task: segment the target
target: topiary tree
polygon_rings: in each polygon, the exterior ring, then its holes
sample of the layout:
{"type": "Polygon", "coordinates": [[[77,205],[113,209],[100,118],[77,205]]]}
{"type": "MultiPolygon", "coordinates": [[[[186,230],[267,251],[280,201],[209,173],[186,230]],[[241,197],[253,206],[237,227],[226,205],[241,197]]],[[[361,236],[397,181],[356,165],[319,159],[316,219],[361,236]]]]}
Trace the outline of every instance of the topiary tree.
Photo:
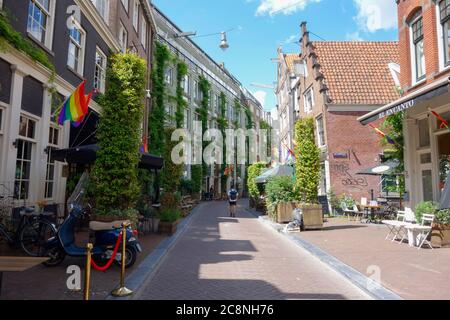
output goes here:
{"type": "Polygon", "coordinates": [[[298,144],[295,150],[297,160],[296,165],[296,190],[298,193],[301,201],[310,204],[316,204],[318,201],[318,189],[320,177],[320,151],[315,142],[314,120],[311,118],[303,118],[296,123],[295,130],[295,137],[298,144]]]}
{"type": "Polygon", "coordinates": [[[97,134],[99,149],[94,167],[92,172],[96,202],[96,210],[99,215],[109,215],[110,210],[120,210],[124,212],[134,208],[140,189],[137,176],[142,132],[141,127],[143,117],[146,82],[146,61],[134,54],[127,53],[125,54],[118,54],[111,57],[107,75],[108,87],[104,96],[100,101],[103,110],[98,126],[97,134]]]}

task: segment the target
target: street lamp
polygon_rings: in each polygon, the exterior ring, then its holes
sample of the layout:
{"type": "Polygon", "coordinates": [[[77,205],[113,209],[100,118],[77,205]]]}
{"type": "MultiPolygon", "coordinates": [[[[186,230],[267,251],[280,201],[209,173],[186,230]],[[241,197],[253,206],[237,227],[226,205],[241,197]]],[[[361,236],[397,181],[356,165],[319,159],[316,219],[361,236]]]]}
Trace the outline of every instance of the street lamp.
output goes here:
{"type": "Polygon", "coordinates": [[[221,39],[220,48],[225,51],[226,50],[229,48],[229,45],[227,41],[226,34],[225,32],[221,32],[221,39]]]}

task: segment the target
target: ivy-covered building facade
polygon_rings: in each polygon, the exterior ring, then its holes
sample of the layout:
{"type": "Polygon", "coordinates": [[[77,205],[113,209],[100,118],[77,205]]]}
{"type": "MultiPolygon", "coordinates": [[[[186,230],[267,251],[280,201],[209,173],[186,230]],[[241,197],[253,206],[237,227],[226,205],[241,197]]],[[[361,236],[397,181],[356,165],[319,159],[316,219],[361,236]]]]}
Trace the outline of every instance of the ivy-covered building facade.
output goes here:
{"type": "MultiPolygon", "coordinates": [[[[192,134],[195,129],[195,121],[202,121],[203,132],[207,129],[217,129],[223,132],[227,129],[238,129],[259,128],[259,122],[264,118],[265,113],[261,105],[223,65],[215,61],[191,39],[180,35],[184,32],[155,6],[154,15],[157,27],[157,48],[155,54],[155,63],[164,67],[159,71],[164,73],[162,78],[153,83],[153,87],[160,87],[164,93],[164,97],[159,104],[153,96],[152,112],[156,113],[158,108],[163,108],[164,114],[164,127],[185,128],[192,134]]],[[[203,171],[201,177],[201,188],[202,192],[209,192],[213,187],[215,197],[219,197],[234,183],[241,192],[245,187],[246,165],[236,165],[235,161],[234,165],[203,165],[203,171]]],[[[183,170],[183,179],[188,180],[199,179],[196,165],[185,164],[183,170]]],[[[150,153],[156,153],[152,149],[152,140],[158,139],[150,134],[150,153]]],[[[150,126],[158,126],[158,121],[152,121],[150,117],[150,126]]]]}
{"type": "MultiPolygon", "coordinates": [[[[96,91],[103,92],[105,88],[105,77],[108,53],[119,49],[117,43],[93,4],[88,1],[66,0],[33,0],[25,1],[5,0],[0,3],[1,15],[0,84],[0,194],[3,199],[11,199],[13,206],[34,205],[39,201],[44,201],[50,204],[64,204],[67,179],[63,169],[63,164],[53,161],[51,155],[53,150],[70,147],[71,127],[67,121],[63,126],[57,124],[57,113],[65,98],[71,95],[79,84],[86,80],[86,92],[96,91]]],[[[101,110],[96,102],[92,101],[89,106],[91,112],[99,114],[101,110]]]]}

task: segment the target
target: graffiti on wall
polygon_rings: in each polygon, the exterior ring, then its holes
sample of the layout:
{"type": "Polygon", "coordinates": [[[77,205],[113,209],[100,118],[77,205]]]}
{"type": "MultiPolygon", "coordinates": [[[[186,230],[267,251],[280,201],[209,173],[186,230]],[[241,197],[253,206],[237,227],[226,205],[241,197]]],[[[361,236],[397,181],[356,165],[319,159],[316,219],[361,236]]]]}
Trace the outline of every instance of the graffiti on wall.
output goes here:
{"type": "MultiPolygon", "coordinates": [[[[367,178],[361,176],[355,175],[350,172],[349,158],[348,162],[338,162],[331,165],[330,170],[335,173],[341,176],[341,182],[342,186],[349,188],[355,188],[361,191],[364,187],[368,187],[369,185],[367,178]]],[[[352,152],[356,161],[360,166],[361,164],[355,153],[356,152],[352,152]]]]}

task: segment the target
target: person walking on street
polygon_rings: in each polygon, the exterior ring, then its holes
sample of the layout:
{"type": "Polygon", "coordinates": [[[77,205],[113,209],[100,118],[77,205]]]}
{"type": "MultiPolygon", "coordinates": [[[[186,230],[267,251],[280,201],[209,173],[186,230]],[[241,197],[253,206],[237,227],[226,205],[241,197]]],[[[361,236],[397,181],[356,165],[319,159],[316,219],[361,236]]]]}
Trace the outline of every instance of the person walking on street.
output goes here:
{"type": "Polygon", "coordinates": [[[238,196],[238,192],[233,185],[228,193],[229,203],[230,217],[236,217],[236,211],[238,196]]]}

